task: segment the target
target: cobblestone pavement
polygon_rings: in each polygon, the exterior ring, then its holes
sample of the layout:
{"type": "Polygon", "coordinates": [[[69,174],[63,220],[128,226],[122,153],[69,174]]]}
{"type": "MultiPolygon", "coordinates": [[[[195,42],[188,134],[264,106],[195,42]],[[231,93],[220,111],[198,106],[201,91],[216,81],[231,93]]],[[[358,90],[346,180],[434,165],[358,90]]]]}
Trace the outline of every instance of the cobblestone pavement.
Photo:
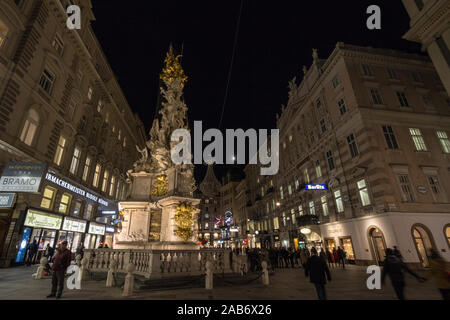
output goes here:
{"type": "MultiPolygon", "coordinates": [[[[201,288],[141,291],[137,291],[130,297],[124,298],[132,300],[140,299],[161,300],[263,300],[316,300],[316,295],[314,287],[304,275],[303,269],[277,269],[274,275],[270,276],[270,286],[263,286],[260,279],[250,284],[222,287],[217,287],[212,290],[207,290],[201,288]]],[[[388,278],[382,290],[368,290],[366,286],[366,280],[368,276],[365,268],[356,266],[349,266],[344,270],[336,268],[331,268],[332,280],[327,286],[327,292],[329,300],[391,300],[396,299],[393,289],[388,278]]],[[[43,300],[50,293],[51,279],[36,280],[31,276],[37,269],[37,265],[30,267],[19,267],[4,269],[0,269],[0,300],[43,300]]],[[[123,299],[120,288],[105,288],[105,281],[83,281],[81,290],[68,290],[66,286],[63,293],[63,300],[106,300],[123,299]]],[[[440,300],[441,297],[431,278],[424,283],[420,283],[410,275],[406,275],[406,287],[405,294],[407,299],[416,300],[440,300]]],[[[428,271],[420,271],[419,274],[429,278],[428,271]]]]}

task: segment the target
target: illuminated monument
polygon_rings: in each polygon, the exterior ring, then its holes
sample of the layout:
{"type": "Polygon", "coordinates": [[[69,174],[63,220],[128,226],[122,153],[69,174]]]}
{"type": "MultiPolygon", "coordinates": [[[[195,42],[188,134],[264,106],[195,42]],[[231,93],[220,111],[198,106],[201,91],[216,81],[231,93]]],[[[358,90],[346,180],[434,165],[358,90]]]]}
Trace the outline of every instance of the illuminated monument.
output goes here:
{"type": "Polygon", "coordinates": [[[171,45],[161,75],[160,100],[159,111],[156,116],[150,132],[150,137],[143,149],[137,148],[140,153],[141,157],[128,172],[128,181],[131,185],[126,200],[120,203],[122,220],[119,232],[115,234],[115,249],[200,249],[195,242],[196,223],[198,211],[197,206],[201,200],[193,198],[193,193],[196,187],[193,172],[193,165],[175,165],[171,159],[170,151],[174,144],[170,139],[173,131],[181,128],[188,129],[187,114],[187,108],[183,96],[183,89],[187,79],[179,61],[182,56],[175,54],[171,45]]]}

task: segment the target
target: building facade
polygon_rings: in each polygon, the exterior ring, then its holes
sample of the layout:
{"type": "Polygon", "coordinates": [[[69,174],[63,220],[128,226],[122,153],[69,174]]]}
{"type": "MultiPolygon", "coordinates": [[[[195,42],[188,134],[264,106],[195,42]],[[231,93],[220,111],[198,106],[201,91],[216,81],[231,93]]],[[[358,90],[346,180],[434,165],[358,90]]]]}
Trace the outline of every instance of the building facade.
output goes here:
{"type": "Polygon", "coordinates": [[[422,50],[428,53],[446,89],[448,95],[450,96],[450,2],[446,0],[403,0],[403,3],[411,19],[410,25],[410,29],[404,36],[405,39],[422,44],[422,50]]]}
{"type": "Polygon", "coordinates": [[[23,243],[24,221],[32,214],[36,220],[43,222],[43,227],[28,228],[31,233],[27,241],[37,240],[40,252],[48,244],[54,246],[60,240],[68,240],[72,251],[82,242],[88,249],[97,246],[100,241],[112,243],[112,235],[105,234],[105,229],[118,213],[117,202],[127,196],[126,172],[138,157],[136,145],[142,146],[145,142],[145,132],[142,122],[131,110],[92,30],[90,23],[93,19],[91,0],[69,1],[80,6],[82,13],[82,30],[69,30],[66,25],[68,1],[45,0],[17,1],[6,0],[1,2],[0,11],[0,146],[2,150],[0,160],[1,170],[8,163],[41,163],[46,165],[38,193],[17,193],[15,205],[9,209],[2,209],[0,228],[0,255],[2,265],[7,266],[13,263],[23,243]],[[54,223],[60,227],[45,228],[45,221],[54,223]]]}
{"type": "Polygon", "coordinates": [[[288,245],[293,247],[297,241],[308,246],[333,248],[339,246],[344,249],[350,262],[363,265],[383,262],[385,248],[398,246],[406,262],[419,266],[429,266],[427,257],[432,249],[438,251],[446,260],[450,260],[450,186],[449,182],[450,132],[450,103],[446,92],[431,62],[425,57],[396,51],[361,47],[338,43],[328,60],[319,59],[317,50],[313,50],[313,64],[308,68],[304,67],[304,78],[298,86],[295,78],[290,82],[289,101],[278,120],[280,132],[280,170],[276,180],[276,190],[280,204],[276,212],[280,219],[291,217],[290,223],[299,231],[288,245]]]}

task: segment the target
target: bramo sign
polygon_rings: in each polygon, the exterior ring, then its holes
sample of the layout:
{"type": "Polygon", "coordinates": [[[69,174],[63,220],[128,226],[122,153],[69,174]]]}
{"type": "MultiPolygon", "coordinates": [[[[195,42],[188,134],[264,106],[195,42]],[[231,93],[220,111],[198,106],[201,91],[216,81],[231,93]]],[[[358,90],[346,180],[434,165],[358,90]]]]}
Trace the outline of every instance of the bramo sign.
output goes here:
{"type": "Polygon", "coordinates": [[[5,167],[2,175],[0,181],[0,192],[17,192],[34,193],[38,193],[42,178],[46,168],[46,165],[42,163],[8,163],[5,167]]]}

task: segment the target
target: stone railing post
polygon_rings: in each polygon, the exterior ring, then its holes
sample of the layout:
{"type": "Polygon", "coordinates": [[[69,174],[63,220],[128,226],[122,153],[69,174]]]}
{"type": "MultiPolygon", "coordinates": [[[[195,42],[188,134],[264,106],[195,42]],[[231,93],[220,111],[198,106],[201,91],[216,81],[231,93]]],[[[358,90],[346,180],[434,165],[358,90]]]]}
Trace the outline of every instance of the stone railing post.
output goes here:
{"type": "Polygon", "coordinates": [[[112,259],[110,262],[110,267],[107,275],[106,286],[107,287],[112,287],[114,283],[114,275],[116,272],[117,268],[117,264],[116,260],[112,259]]]}
{"type": "Polygon", "coordinates": [[[134,284],[134,277],[133,272],[135,269],[135,267],[133,263],[129,263],[127,266],[126,271],[127,269],[127,274],[125,278],[124,288],[123,291],[122,296],[129,296],[133,294],[134,284]]]}
{"type": "Polygon", "coordinates": [[[200,252],[198,251],[192,251],[190,255],[190,264],[191,266],[190,271],[190,275],[196,276],[201,274],[199,256],[200,252]]]}
{"type": "Polygon", "coordinates": [[[35,279],[43,279],[45,274],[45,268],[48,262],[48,259],[46,257],[42,257],[40,260],[40,266],[38,267],[35,279]]]}
{"type": "Polygon", "coordinates": [[[149,255],[148,271],[146,277],[148,279],[159,279],[162,277],[161,274],[161,253],[158,251],[151,251],[149,255]]]}
{"type": "Polygon", "coordinates": [[[224,251],[223,260],[223,272],[225,273],[229,273],[232,271],[230,263],[230,252],[233,256],[233,261],[234,259],[234,254],[229,249],[224,251]]]}
{"type": "Polygon", "coordinates": [[[211,261],[207,261],[205,266],[206,266],[205,286],[205,288],[208,290],[212,290],[213,288],[213,273],[212,266],[213,268],[211,261]]]}
{"type": "Polygon", "coordinates": [[[262,279],[263,286],[264,285],[269,285],[269,278],[268,265],[266,261],[264,261],[261,263],[263,272],[262,279]]]}
{"type": "Polygon", "coordinates": [[[86,279],[88,268],[89,258],[85,256],[81,261],[81,267],[79,277],[80,280],[82,281],[86,279]]]}
{"type": "Polygon", "coordinates": [[[124,252],[123,269],[126,270],[127,270],[127,266],[132,262],[130,261],[131,255],[131,250],[127,250],[124,252]]]}
{"type": "Polygon", "coordinates": [[[81,257],[82,256],[78,255],[76,257],[76,264],[80,269],[81,267],[81,257]]]}

